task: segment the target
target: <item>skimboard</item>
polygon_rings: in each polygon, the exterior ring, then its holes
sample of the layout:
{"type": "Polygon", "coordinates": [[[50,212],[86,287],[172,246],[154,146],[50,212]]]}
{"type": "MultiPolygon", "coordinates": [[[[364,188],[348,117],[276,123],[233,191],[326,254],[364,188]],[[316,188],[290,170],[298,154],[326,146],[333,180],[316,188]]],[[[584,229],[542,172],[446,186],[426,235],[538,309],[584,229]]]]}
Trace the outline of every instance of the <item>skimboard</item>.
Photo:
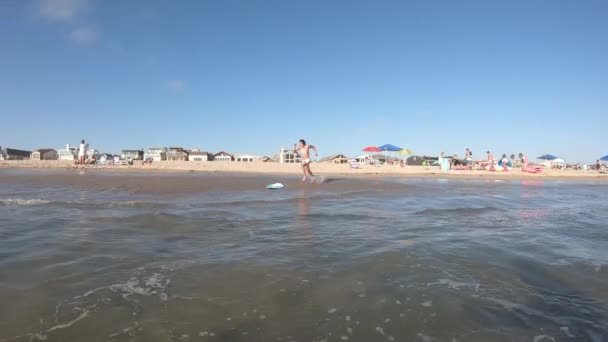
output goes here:
{"type": "Polygon", "coordinates": [[[275,190],[284,188],[284,185],[280,183],[274,183],[269,185],[268,186],[267,184],[266,189],[275,190]]]}

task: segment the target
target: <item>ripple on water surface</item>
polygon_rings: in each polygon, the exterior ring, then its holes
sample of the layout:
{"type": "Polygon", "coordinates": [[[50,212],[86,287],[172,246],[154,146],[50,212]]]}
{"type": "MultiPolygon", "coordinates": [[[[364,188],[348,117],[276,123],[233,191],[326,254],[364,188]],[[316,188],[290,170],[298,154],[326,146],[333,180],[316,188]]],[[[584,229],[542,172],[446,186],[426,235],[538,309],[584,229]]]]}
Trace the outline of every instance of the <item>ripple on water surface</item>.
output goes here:
{"type": "Polygon", "coordinates": [[[418,181],[393,179],[404,191],[380,191],[330,192],[321,187],[289,189],[279,193],[254,190],[158,195],[89,191],[86,187],[75,189],[80,200],[66,199],[59,186],[54,192],[16,183],[0,191],[0,341],[46,340],[51,341],[170,341],[509,341],[605,341],[608,328],[608,251],[607,187],[601,184],[446,181],[418,181]]]}

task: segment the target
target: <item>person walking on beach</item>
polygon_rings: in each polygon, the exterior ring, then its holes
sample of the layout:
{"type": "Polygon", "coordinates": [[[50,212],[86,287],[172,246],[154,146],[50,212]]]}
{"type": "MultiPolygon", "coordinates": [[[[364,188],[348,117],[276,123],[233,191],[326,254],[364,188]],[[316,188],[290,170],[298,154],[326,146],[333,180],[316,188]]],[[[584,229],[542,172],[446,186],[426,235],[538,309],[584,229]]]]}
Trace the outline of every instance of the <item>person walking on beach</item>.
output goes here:
{"type": "Polygon", "coordinates": [[[315,146],[311,145],[307,145],[304,139],[299,139],[299,145],[294,143],[294,152],[300,154],[302,164],[302,168],[304,175],[302,181],[305,182],[308,180],[308,176],[312,177],[314,180],[314,176],[310,168],[311,159],[310,158],[310,149],[314,150],[315,156],[316,157],[318,156],[318,152],[315,146]]]}
{"type": "Polygon", "coordinates": [[[465,164],[468,166],[472,164],[472,153],[470,149],[468,148],[466,148],[465,155],[465,164]]]}
{"type": "Polygon", "coordinates": [[[601,169],[601,163],[599,159],[596,161],[596,170],[599,172],[601,169]]]}

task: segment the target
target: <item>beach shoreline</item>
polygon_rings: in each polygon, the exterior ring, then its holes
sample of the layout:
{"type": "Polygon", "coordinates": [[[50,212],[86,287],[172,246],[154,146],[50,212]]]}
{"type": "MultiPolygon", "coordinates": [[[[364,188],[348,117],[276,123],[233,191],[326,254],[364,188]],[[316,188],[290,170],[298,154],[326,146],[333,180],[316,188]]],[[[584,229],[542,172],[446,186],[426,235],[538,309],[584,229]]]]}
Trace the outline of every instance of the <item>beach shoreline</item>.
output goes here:
{"type": "MultiPolygon", "coordinates": [[[[313,163],[312,168],[314,173],[324,177],[339,176],[346,176],[356,178],[396,177],[407,178],[432,179],[530,180],[608,181],[608,174],[602,174],[592,171],[570,170],[546,170],[539,174],[530,174],[517,169],[507,172],[493,172],[480,170],[464,171],[454,170],[442,171],[436,167],[406,166],[387,165],[381,166],[365,165],[358,169],[353,169],[347,164],[313,163]]],[[[6,169],[40,171],[64,170],[136,173],[200,173],[245,175],[301,176],[301,169],[299,164],[289,164],[256,162],[250,163],[228,162],[202,162],[170,161],[155,162],[151,165],[145,165],[137,161],[133,165],[113,166],[75,166],[72,162],[64,161],[0,161],[0,169],[6,169]]]]}

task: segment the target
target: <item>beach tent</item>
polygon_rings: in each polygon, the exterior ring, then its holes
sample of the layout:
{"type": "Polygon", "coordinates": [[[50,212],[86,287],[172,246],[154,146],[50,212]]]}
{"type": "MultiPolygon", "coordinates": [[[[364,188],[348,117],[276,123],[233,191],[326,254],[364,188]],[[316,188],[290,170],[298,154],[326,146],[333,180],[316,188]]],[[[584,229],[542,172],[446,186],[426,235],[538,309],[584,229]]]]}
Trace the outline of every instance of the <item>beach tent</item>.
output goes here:
{"type": "Polygon", "coordinates": [[[402,150],[403,149],[394,145],[388,144],[386,144],[378,147],[381,151],[395,152],[398,152],[402,150]]]}
{"type": "Polygon", "coordinates": [[[407,158],[407,165],[414,166],[421,166],[424,159],[423,157],[415,155],[414,155],[407,158]]]}
{"type": "Polygon", "coordinates": [[[548,154],[538,157],[537,158],[537,159],[549,161],[552,161],[556,159],[561,159],[558,157],[553,155],[548,154]]]}

